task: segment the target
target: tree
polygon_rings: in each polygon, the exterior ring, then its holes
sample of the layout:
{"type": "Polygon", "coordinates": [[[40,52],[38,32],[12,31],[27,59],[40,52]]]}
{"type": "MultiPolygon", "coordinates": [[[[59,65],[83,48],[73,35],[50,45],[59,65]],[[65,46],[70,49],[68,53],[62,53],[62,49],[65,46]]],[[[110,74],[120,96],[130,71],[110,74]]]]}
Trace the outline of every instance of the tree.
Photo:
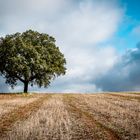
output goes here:
{"type": "Polygon", "coordinates": [[[6,78],[6,83],[10,84],[13,89],[17,84],[17,82],[20,81],[24,83],[24,92],[27,93],[28,91],[28,85],[31,84],[31,86],[36,85],[40,87],[45,86],[43,87],[47,87],[53,79],[58,76],[63,75],[65,74],[66,70],[65,66],[66,62],[64,55],[60,52],[59,48],[55,45],[55,39],[47,34],[37,32],[37,31],[28,30],[25,32],[21,33],[17,33],[3,37],[0,38],[0,75],[6,78]]]}

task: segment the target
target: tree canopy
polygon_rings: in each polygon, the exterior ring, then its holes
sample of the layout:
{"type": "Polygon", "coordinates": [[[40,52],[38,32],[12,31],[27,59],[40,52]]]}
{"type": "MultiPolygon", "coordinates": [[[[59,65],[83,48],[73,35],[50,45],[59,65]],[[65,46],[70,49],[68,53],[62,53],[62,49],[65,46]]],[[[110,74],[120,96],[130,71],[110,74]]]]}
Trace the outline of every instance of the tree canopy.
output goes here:
{"type": "Polygon", "coordinates": [[[40,87],[45,86],[43,87],[47,87],[54,78],[61,75],[64,75],[66,71],[66,61],[63,54],[61,53],[59,49],[56,45],[55,43],[55,39],[47,34],[38,32],[36,31],[28,30],[22,33],[17,33],[5,36],[0,38],[0,73],[5,79],[6,77],[6,83],[10,84],[12,88],[13,87],[16,86],[18,80],[24,83],[24,92],[28,92],[28,86],[30,83],[33,87],[33,85],[37,85],[40,87]]]}

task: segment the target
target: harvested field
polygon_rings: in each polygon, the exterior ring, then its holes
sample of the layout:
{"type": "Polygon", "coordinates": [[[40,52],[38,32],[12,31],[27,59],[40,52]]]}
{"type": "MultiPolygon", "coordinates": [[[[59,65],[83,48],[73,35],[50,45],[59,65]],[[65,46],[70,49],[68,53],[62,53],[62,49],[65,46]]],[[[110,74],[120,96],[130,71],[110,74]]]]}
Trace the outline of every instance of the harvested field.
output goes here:
{"type": "Polygon", "coordinates": [[[36,99],[27,99],[29,100],[23,99],[16,99],[12,100],[11,101],[9,100],[10,101],[6,100],[1,101],[0,106],[0,116],[1,116],[5,113],[7,113],[14,109],[19,108],[17,107],[22,106],[31,102],[35,100],[36,99]]]}
{"type": "Polygon", "coordinates": [[[139,100],[140,94],[138,93],[134,94],[120,93],[107,93],[105,94],[33,94],[28,96],[18,95],[11,94],[13,95],[0,94],[0,140],[140,140],[140,104],[139,100]]]}

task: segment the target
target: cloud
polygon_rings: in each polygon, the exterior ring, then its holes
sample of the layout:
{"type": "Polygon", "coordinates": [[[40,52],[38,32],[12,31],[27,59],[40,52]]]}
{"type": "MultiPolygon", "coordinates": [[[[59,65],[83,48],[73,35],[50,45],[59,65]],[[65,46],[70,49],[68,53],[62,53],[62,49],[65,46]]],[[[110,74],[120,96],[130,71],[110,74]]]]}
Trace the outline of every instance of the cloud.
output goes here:
{"type": "Polygon", "coordinates": [[[96,86],[100,87],[102,90],[107,91],[139,91],[140,89],[139,84],[140,86],[140,77],[139,79],[140,73],[140,64],[139,66],[140,60],[140,44],[138,44],[136,48],[130,49],[122,56],[120,58],[116,64],[115,64],[113,68],[108,71],[105,75],[96,80],[96,86]]]}
{"type": "Polygon", "coordinates": [[[116,30],[120,21],[121,14],[122,14],[120,9],[112,7],[109,7],[105,1],[103,2],[105,3],[100,3],[96,1],[81,1],[77,7],[68,13],[57,23],[59,26],[61,30],[62,28],[63,34],[59,31],[58,30],[57,25],[56,27],[54,31],[54,32],[58,31],[56,34],[56,36],[61,37],[61,40],[65,39],[66,42],[72,45],[80,45],[80,47],[83,46],[90,44],[96,44],[105,41],[111,37],[116,30]]]}
{"type": "MultiPolygon", "coordinates": [[[[67,74],[55,80],[48,89],[47,91],[50,92],[81,92],[79,93],[86,92],[95,92],[101,91],[101,87],[100,89],[94,82],[91,81],[95,81],[95,80],[103,75],[109,70],[113,67],[117,60],[118,56],[118,55],[115,48],[107,46],[106,48],[100,47],[97,48],[97,47],[93,49],[85,50],[84,49],[79,51],[79,49],[73,53],[70,50],[69,54],[74,54],[70,57],[69,55],[68,69],[67,74]]],[[[38,91],[37,87],[35,87],[30,90],[38,91]]],[[[43,92],[46,90],[43,88],[41,89],[38,90],[42,92],[43,92]]]]}
{"type": "MultiPolygon", "coordinates": [[[[105,73],[112,68],[115,63],[118,56],[117,52],[114,46],[111,44],[109,42],[117,30],[120,24],[123,14],[123,9],[121,8],[116,0],[111,1],[107,0],[97,1],[99,0],[83,0],[79,1],[71,0],[64,1],[66,0],[35,0],[37,1],[29,0],[8,0],[2,1],[0,0],[0,18],[2,19],[0,22],[0,30],[2,35],[13,33],[18,31],[21,32],[26,30],[30,28],[41,32],[45,32],[55,37],[57,41],[57,44],[65,55],[67,62],[67,74],[63,77],[61,77],[54,81],[49,89],[39,89],[35,86],[34,88],[30,88],[30,90],[37,91],[53,91],[64,92],[69,91],[73,92],[100,91],[100,88],[91,82],[100,77],[105,73]]],[[[19,84],[18,90],[20,90],[20,86],[19,84]]]]}
{"type": "MultiPolygon", "coordinates": [[[[0,13],[1,21],[0,19],[1,30],[3,30],[2,36],[4,34],[16,32],[18,31],[21,32],[29,28],[37,27],[36,26],[36,24],[38,24],[38,28],[37,28],[38,30],[41,23],[42,25],[42,22],[51,20],[55,20],[56,17],[60,15],[64,12],[63,8],[68,6],[65,5],[70,3],[68,1],[66,4],[65,0],[56,0],[58,1],[50,0],[35,0],[37,1],[31,0],[6,0],[4,1],[0,0],[0,13]]],[[[49,28],[47,27],[46,27],[44,28],[49,28]]]]}

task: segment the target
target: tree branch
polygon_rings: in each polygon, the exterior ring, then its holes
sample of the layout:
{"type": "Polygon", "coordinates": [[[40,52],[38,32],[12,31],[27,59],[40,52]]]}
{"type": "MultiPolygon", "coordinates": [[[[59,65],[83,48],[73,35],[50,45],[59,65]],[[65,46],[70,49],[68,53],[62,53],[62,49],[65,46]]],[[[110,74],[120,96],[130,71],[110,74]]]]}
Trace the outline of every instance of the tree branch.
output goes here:
{"type": "Polygon", "coordinates": [[[17,75],[14,76],[20,80],[20,81],[24,83],[26,81],[24,80],[17,75]]]}
{"type": "Polygon", "coordinates": [[[22,82],[23,82],[24,84],[25,80],[21,78],[21,77],[16,74],[11,74],[11,72],[7,69],[5,67],[5,71],[12,76],[17,78],[18,79],[22,82]]]}
{"type": "Polygon", "coordinates": [[[29,80],[30,81],[34,80],[35,79],[37,75],[36,74],[32,76],[31,76],[29,80]]]}

